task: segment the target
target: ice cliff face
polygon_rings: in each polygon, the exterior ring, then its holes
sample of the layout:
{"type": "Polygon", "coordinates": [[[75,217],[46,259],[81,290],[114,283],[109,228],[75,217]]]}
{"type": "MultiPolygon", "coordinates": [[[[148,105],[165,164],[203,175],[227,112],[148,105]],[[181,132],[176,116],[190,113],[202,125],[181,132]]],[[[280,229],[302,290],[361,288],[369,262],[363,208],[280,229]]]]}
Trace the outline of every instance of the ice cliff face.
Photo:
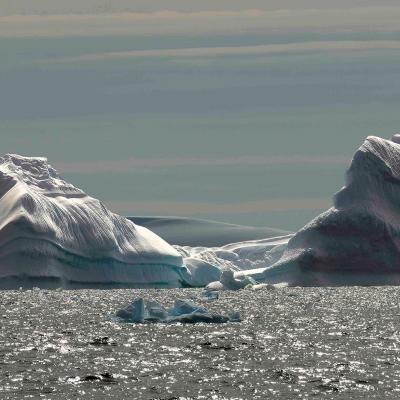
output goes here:
{"type": "Polygon", "coordinates": [[[119,283],[179,286],[186,271],[179,253],[162,239],[147,229],[111,212],[100,202],[63,180],[44,158],[31,158],[14,155],[6,155],[0,159],[0,281],[5,282],[22,279],[55,279],[63,282],[88,283],[119,283]]]}
{"type": "Polygon", "coordinates": [[[291,285],[359,285],[400,284],[400,140],[396,137],[391,140],[370,136],[355,154],[347,173],[346,185],[335,195],[333,207],[316,218],[293,236],[280,260],[266,270],[264,276],[267,281],[287,280],[291,285]]]}

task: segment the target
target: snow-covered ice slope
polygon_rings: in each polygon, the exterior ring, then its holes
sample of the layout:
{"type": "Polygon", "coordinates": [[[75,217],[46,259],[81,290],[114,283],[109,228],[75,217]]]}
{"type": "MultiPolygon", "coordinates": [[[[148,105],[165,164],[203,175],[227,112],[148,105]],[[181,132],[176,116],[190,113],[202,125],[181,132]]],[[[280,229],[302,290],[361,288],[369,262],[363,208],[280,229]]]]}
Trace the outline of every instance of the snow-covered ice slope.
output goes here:
{"type": "Polygon", "coordinates": [[[180,286],[188,272],[183,264],[181,255],[171,246],[151,231],[109,211],[100,201],[88,196],[82,191],[63,180],[44,158],[31,158],[14,155],[6,155],[0,159],[0,285],[4,286],[16,284],[20,281],[33,279],[38,282],[55,280],[57,285],[61,282],[65,284],[106,284],[113,283],[146,285],[180,286]]]}
{"type": "Polygon", "coordinates": [[[333,285],[359,285],[400,284],[400,146],[397,136],[390,140],[370,136],[355,154],[347,173],[346,185],[334,196],[334,206],[316,218],[293,236],[280,260],[264,271],[264,280],[271,282],[287,281],[291,285],[310,285],[314,286],[333,285]]]}

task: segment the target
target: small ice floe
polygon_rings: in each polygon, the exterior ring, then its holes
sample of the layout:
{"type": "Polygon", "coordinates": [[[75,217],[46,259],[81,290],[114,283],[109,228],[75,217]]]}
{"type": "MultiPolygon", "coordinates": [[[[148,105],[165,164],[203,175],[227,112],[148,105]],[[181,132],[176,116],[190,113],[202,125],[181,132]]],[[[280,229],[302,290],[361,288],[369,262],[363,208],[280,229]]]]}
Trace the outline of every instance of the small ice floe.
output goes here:
{"type": "Polygon", "coordinates": [[[228,312],[228,317],[230,322],[241,322],[241,317],[239,312],[233,311],[229,313],[228,312]]]}
{"type": "Polygon", "coordinates": [[[89,342],[88,343],[89,345],[96,346],[115,346],[118,344],[114,341],[110,341],[109,337],[98,337],[100,338],[95,338],[89,342]]]}
{"type": "Polygon", "coordinates": [[[143,298],[139,298],[135,300],[125,308],[117,311],[116,316],[127,322],[138,323],[142,323],[144,322],[145,312],[145,304],[143,298]]]}
{"type": "Polygon", "coordinates": [[[107,372],[106,373],[96,374],[92,374],[80,377],[81,376],[72,376],[67,378],[66,381],[67,383],[78,384],[86,382],[99,382],[103,384],[114,384],[118,383],[118,382],[113,375],[107,372]]]}
{"type": "Polygon", "coordinates": [[[176,299],[173,307],[169,309],[169,315],[172,316],[182,316],[180,315],[199,313],[204,314],[208,313],[208,311],[205,307],[201,306],[195,304],[193,300],[189,299],[176,299]]]}
{"type": "Polygon", "coordinates": [[[157,322],[158,321],[166,320],[168,317],[168,312],[163,306],[158,303],[154,301],[147,301],[145,305],[145,319],[148,321],[152,320],[157,322]]]}
{"type": "Polygon", "coordinates": [[[265,283],[261,283],[263,284],[256,284],[249,287],[252,290],[275,290],[276,288],[277,287],[271,284],[265,283]]]}
{"type": "Polygon", "coordinates": [[[250,277],[246,276],[242,276],[238,278],[234,278],[234,271],[227,269],[221,272],[220,280],[210,283],[206,286],[206,290],[212,290],[216,291],[221,290],[236,290],[243,289],[249,285],[254,285],[256,282],[250,277]]]}
{"type": "Polygon", "coordinates": [[[215,290],[205,290],[201,292],[200,297],[204,300],[215,300],[219,299],[219,291],[215,290]]]}
{"type": "Polygon", "coordinates": [[[173,307],[166,309],[160,304],[154,301],[144,301],[143,298],[138,298],[122,310],[118,310],[115,314],[119,321],[123,322],[134,323],[155,322],[168,323],[178,322],[183,323],[199,323],[197,322],[212,323],[241,322],[240,314],[237,312],[232,312],[227,315],[228,316],[212,313],[202,306],[196,304],[190,299],[176,299],[173,307]]]}

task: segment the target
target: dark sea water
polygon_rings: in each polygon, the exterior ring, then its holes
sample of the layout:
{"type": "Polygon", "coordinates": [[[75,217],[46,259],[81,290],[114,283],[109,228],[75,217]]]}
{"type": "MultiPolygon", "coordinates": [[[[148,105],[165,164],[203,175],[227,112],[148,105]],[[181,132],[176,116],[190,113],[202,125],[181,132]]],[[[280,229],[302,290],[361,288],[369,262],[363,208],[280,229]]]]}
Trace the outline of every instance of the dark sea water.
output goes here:
{"type": "Polygon", "coordinates": [[[199,289],[157,290],[48,290],[0,291],[0,399],[219,399],[283,399],[306,398],[358,399],[400,399],[400,315],[399,304],[400,288],[393,287],[345,288],[290,288],[271,290],[224,292],[218,300],[210,301],[201,300],[199,289]],[[156,300],[170,306],[176,298],[191,297],[214,312],[225,313],[231,310],[239,310],[244,322],[221,324],[145,324],[141,325],[123,324],[112,321],[108,316],[138,296],[156,300]]]}

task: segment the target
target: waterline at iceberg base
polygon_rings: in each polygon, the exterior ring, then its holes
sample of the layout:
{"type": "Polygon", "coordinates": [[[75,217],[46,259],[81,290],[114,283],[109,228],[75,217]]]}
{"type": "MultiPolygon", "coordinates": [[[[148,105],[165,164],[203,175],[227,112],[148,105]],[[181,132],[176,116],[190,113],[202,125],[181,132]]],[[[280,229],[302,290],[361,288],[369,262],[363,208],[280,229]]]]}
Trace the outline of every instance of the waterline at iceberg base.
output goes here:
{"type": "MultiPolygon", "coordinates": [[[[247,240],[233,243],[219,239],[218,245],[207,242],[203,233],[215,226],[220,231],[238,237],[238,227],[225,226],[199,221],[170,219],[174,237],[180,237],[179,226],[183,226],[190,236],[190,224],[197,224],[196,236],[211,246],[194,246],[170,244],[150,230],[108,210],[101,201],[94,199],[61,178],[45,159],[6,155],[0,159],[0,286],[4,288],[37,286],[44,287],[201,287],[209,285],[225,289],[243,288],[246,282],[294,286],[400,285],[400,144],[396,137],[390,140],[369,136],[355,154],[347,172],[346,184],[334,197],[333,207],[316,218],[295,234],[283,231],[266,229],[267,237],[250,239],[252,230],[247,228],[244,236],[247,240]],[[218,283],[222,276],[227,278],[229,270],[233,276],[218,283]]],[[[159,233],[168,234],[168,219],[164,218],[159,233]]],[[[254,231],[259,236],[260,230],[254,231]]]]}

